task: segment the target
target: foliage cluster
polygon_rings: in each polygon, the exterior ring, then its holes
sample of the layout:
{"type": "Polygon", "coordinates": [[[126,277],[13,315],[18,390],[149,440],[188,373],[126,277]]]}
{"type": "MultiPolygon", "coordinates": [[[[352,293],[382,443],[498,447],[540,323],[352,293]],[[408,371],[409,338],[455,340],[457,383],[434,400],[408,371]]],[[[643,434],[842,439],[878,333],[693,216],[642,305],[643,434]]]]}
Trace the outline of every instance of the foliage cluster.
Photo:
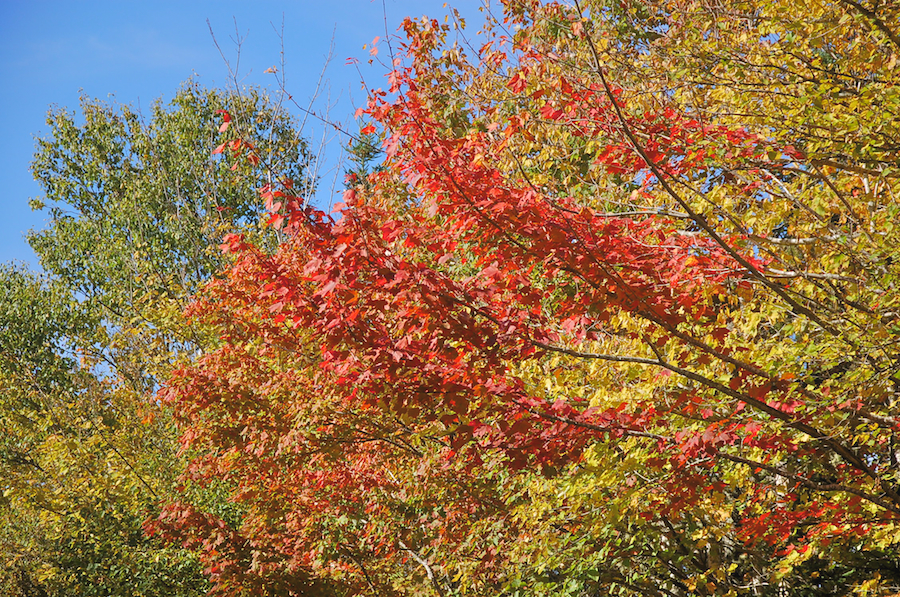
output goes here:
{"type": "Polygon", "coordinates": [[[156,103],[147,119],[130,109],[83,98],[80,116],[53,109],[47,119],[51,134],[39,140],[32,171],[46,194],[32,206],[49,210],[49,226],[28,237],[46,274],[39,277],[13,265],[0,269],[0,507],[0,593],[13,596],[84,595],[203,595],[208,586],[194,553],[147,537],[140,526],[174,491],[182,461],[170,412],[151,396],[179,357],[187,357],[206,343],[202,334],[185,323],[182,312],[192,292],[225,264],[214,243],[227,231],[255,231],[261,207],[255,192],[273,165],[302,181],[307,152],[294,124],[265,97],[252,90],[241,94],[207,91],[191,81],[167,105],[156,103]],[[209,155],[218,136],[222,109],[234,115],[267,163],[233,165],[209,155]]]}
{"type": "MultiPolygon", "coordinates": [[[[3,414],[14,434],[4,439],[2,544],[18,563],[1,581],[27,595],[32,583],[109,595],[123,578],[208,578],[212,595],[874,595],[900,592],[900,382],[898,264],[900,191],[900,6],[888,3],[757,0],[580,0],[568,3],[510,0],[473,36],[456,20],[406,20],[402,38],[391,39],[389,88],[370,97],[343,203],[333,215],[308,207],[301,141],[256,103],[204,102],[201,132],[158,175],[142,178],[162,149],[101,109],[86,120],[120,132],[93,140],[63,116],[59,143],[44,144],[35,164],[51,198],[80,210],[73,219],[56,210],[50,232],[32,237],[54,282],[45,286],[10,270],[4,324],[17,331],[28,314],[41,314],[3,344],[3,414]],[[261,186],[265,232],[254,229],[253,186],[261,186]],[[385,160],[375,168],[374,138],[380,138],[385,160]],[[283,149],[298,173],[274,159],[283,149]]],[[[133,592],[191,594],[200,584],[159,582],[133,592]]]]}
{"type": "Polygon", "coordinates": [[[294,191],[273,184],[264,190],[270,225],[285,236],[274,254],[237,234],[222,245],[235,259],[227,277],[207,284],[189,314],[217,331],[220,345],[173,375],[160,395],[180,418],[184,447],[198,452],[183,476],[195,484],[224,479],[245,511],[239,525],[230,524],[185,499],[169,505],[147,530],[198,547],[218,593],[327,594],[552,595],[822,594],[896,592],[900,504],[897,434],[897,212],[900,103],[896,7],[842,2],[593,1],[570,4],[510,1],[474,40],[452,24],[407,20],[386,91],[375,91],[365,112],[382,138],[386,163],[348,191],[337,218],[306,208],[294,191]]]}

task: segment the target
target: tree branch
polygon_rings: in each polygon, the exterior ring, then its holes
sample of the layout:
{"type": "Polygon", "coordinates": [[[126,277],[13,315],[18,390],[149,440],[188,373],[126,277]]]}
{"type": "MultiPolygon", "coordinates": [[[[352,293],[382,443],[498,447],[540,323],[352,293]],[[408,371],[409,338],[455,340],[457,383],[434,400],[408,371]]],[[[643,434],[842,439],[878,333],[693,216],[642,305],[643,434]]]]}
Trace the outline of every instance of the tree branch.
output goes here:
{"type": "Polygon", "coordinates": [[[853,9],[866,18],[880,31],[886,35],[891,42],[900,50],[900,36],[887,26],[873,10],[868,9],[858,2],[851,0],[839,0],[839,2],[853,9]]]}
{"type": "Polygon", "coordinates": [[[401,539],[398,544],[401,549],[405,551],[418,563],[425,569],[427,576],[436,592],[439,597],[445,597],[445,593],[438,582],[432,569],[428,562],[415,551],[407,546],[401,539]]]}

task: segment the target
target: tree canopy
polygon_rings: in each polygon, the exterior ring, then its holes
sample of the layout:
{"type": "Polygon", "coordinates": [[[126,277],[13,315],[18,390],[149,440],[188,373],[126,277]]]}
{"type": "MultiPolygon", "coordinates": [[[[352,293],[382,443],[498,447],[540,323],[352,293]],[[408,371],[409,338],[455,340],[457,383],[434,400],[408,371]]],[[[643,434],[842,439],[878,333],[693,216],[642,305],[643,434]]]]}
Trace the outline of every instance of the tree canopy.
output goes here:
{"type": "MultiPolygon", "coordinates": [[[[900,183],[900,7],[892,3],[675,0],[589,0],[566,2],[507,1],[472,35],[461,20],[408,19],[387,46],[392,67],[387,89],[371,92],[343,203],[330,215],[308,205],[308,183],[271,159],[259,141],[254,118],[227,106],[217,113],[223,134],[195,155],[222,155],[190,184],[202,192],[218,171],[229,181],[258,181],[266,231],[230,229],[190,236],[177,232],[192,212],[156,217],[160,238],[173,238],[164,271],[190,303],[181,319],[178,301],[169,312],[202,350],[162,359],[161,384],[136,393],[177,424],[180,445],[169,480],[143,525],[147,541],[198,560],[214,595],[885,595],[900,592],[900,378],[897,214],[900,183]],[[203,269],[181,266],[186,255],[209,255],[203,269]],[[380,138],[385,160],[373,168],[372,139],[380,138]]],[[[71,286],[90,299],[94,288],[109,289],[99,304],[129,304],[128,286],[84,259],[71,286]]],[[[49,339],[81,321],[73,310],[41,332],[49,339]]],[[[178,197],[166,181],[152,196],[178,197]]],[[[148,357],[138,349],[129,362],[139,369],[148,357]]],[[[56,260],[62,273],[75,259],[56,260]]],[[[145,218],[135,206],[126,217],[145,218]]]]}
{"type": "Polygon", "coordinates": [[[826,594],[888,590],[900,584],[896,563],[898,495],[895,246],[898,140],[896,7],[759,1],[723,4],[689,0],[682,2],[507,3],[477,37],[430,19],[406,21],[388,91],[375,91],[365,112],[384,141],[385,164],[348,192],[336,217],[305,208],[298,194],[274,184],[264,190],[270,225],[286,235],[274,255],[233,234],[222,246],[235,260],[228,277],[207,284],[189,313],[218,331],[220,345],[172,377],[161,394],[181,418],[183,444],[199,453],[183,477],[197,483],[224,478],[245,510],[239,525],[228,524],[186,500],[170,505],[148,529],[198,546],[218,591],[311,594],[322,581],[336,594],[777,594],[826,594]]]}
{"type": "Polygon", "coordinates": [[[145,536],[141,525],[174,490],[182,463],[170,412],[152,396],[179,357],[203,348],[204,335],[187,324],[181,314],[192,292],[225,265],[221,255],[213,246],[224,232],[242,230],[266,240],[258,229],[260,180],[274,165],[303,182],[307,153],[293,122],[270,100],[256,91],[232,92],[208,91],[189,81],[166,106],[158,101],[147,118],[129,108],[83,98],[80,115],[57,109],[49,113],[50,134],[39,141],[32,169],[45,194],[32,205],[49,210],[49,227],[28,237],[45,271],[40,277],[13,265],[0,268],[0,504],[0,594],[22,597],[89,595],[203,595],[208,587],[194,553],[145,536]],[[214,142],[231,141],[218,113],[225,109],[243,124],[245,143],[254,143],[261,158],[233,168],[211,154],[214,142]]]}

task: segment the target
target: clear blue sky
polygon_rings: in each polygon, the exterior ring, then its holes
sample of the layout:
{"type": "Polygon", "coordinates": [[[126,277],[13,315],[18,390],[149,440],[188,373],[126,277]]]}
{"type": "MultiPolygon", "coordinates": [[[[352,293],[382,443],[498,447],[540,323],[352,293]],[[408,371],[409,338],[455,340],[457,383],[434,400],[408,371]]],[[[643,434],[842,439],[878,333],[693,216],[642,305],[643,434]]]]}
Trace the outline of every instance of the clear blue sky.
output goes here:
{"type": "MultiPolygon", "coordinates": [[[[302,105],[311,95],[334,39],[333,58],[324,76],[330,81],[318,106],[332,105],[331,118],[352,125],[353,111],[366,100],[355,67],[345,65],[347,57],[359,58],[369,87],[384,86],[384,67],[367,67],[368,54],[362,46],[385,34],[385,12],[388,30],[393,33],[405,15],[441,18],[448,12],[443,0],[346,0],[240,1],[224,0],[84,1],[0,0],[0,136],[0,263],[18,259],[37,269],[36,258],[22,238],[26,230],[44,227],[43,214],[29,210],[28,199],[42,193],[28,170],[36,138],[47,134],[46,114],[51,105],[77,110],[79,94],[105,99],[112,95],[117,103],[139,106],[145,111],[157,97],[171,98],[182,82],[195,75],[205,87],[227,86],[230,81],[227,67],[211,39],[207,18],[221,47],[232,63],[236,57],[235,26],[244,38],[240,55],[240,77],[244,84],[274,87],[273,77],[262,72],[280,62],[281,43],[275,29],[284,25],[284,46],[288,89],[302,105]]],[[[477,30],[479,0],[457,0],[450,3],[470,17],[469,31],[477,30]]],[[[333,139],[329,152],[331,172],[321,171],[324,186],[330,188],[338,139],[333,139]]],[[[322,137],[321,127],[308,127],[303,133],[308,136],[322,137]]]]}

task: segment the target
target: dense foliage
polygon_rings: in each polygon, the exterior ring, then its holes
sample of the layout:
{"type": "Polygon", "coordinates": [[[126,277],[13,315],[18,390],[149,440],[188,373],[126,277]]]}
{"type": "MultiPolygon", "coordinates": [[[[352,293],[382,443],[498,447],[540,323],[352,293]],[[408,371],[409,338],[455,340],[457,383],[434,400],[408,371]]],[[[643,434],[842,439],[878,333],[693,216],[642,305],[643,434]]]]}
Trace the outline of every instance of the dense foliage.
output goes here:
{"type": "MultiPolygon", "coordinates": [[[[187,83],[167,106],[158,102],[147,119],[130,109],[83,99],[80,116],[56,109],[49,116],[50,135],[38,141],[33,170],[45,193],[33,206],[49,208],[49,228],[29,236],[46,274],[39,277],[10,266],[0,269],[0,556],[0,594],[20,597],[95,595],[203,595],[208,586],[195,555],[179,546],[168,546],[143,534],[141,525],[174,490],[183,461],[177,457],[177,437],[169,411],[151,397],[180,354],[190,354],[204,343],[202,332],[187,326],[181,313],[191,293],[225,263],[212,246],[224,233],[243,229],[254,235],[260,207],[256,190],[273,164],[302,181],[306,153],[293,123],[257,92],[219,93],[187,83]],[[214,142],[229,139],[228,130],[220,130],[222,109],[234,115],[268,164],[244,163],[235,168],[210,155],[214,142]]],[[[211,489],[206,496],[214,502],[222,502],[211,489]]]]}
{"type": "MultiPolygon", "coordinates": [[[[259,126],[276,116],[218,104],[203,113],[220,136],[174,162],[204,161],[158,182],[120,183],[110,172],[142,171],[147,158],[128,167],[81,167],[128,151],[91,144],[55,155],[54,198],[105,206],[70,222],[58,211],[49,235],[34,237],[53,276],[85,300],[78,308],[46,308],[39,332],[14,335],[28,357],[4,365],[10,405],[38,404],[47,421],[40,434],[21,432],[29,448],[6,447],[4,466],[22,476],[4,485],[5,505],[40,509],[49,479],[69,478],[48,463],[68,440],[78,447],[79,480],[101,463],[114,473],[77,498],[106,499],[118,509],[67,506],[51,518],[66,540],[93,547],[94,528],[132,530],[143,513],[145,536],[115,530],[119,543],[67,567],[44,527],[27,531],[41,541],[15,543],[19,590],[50,565],[52,582],[75,577],[120,554],[152,553],[166,570],[138,566],[150,579],[199,565],[218,595],[884,595],[900,592],[900,381],[898,268],[900,172],[900,6],[890,3],[753,0],[588,0],[565,3],[510,0],[472,36],[459,21],[409,20],[391,43],[389,89],[372,91],[342,206],[332,215],[307,206],[308,183],[275,160],[259,139],[259,126]],[[87,360],[123,355],[114,377],[91,376],[71,360],[73,336],[87,360]],[[203,196],[217,201],[158,210],[119,203],[119,188],[138,201],[203,196]],[[85,424],[61,434],[48,399],[70,399],[85,424]],[[267,233],[252,229],[251,184],[260,184],[267,233]],[[84,169],[117,204],[92,203],[95,183],[64,189],[84,169]],[[58,242],[76,221],[72,255],[58,242]],[[222,200],[238,184],[241,210],[222,200]],[[385,161],[375,167],[374,137],[381,138],[385,161]],[[178,424],[180,446],[175,457],[169,415],[178,424]],[[156,448],[125,448],[146,435],[156,448]],[[233,213],[237,219],[220,228],[214,217],[233,213]],[[108,513],[115,525],[82,513],[108,513]],[[182,320],[181,301],[196,292],[182,320]],[[172,180],[194,185],[179,193],[172,180]]],[[[8,271],[9,325],[53,302],[58,288],[8,271]]],[[[7,508],[6,530],[29,519],[7,508]]],[[[120,577],[101,565],[107,588],[120,577]]],[[[165,594],[163,582],[140,590],[165,594]]]]}
{"type": "Polygon", "coordinates": [[[900,124],[897,7],[845,3],[596,1],[576,4],[509,2],[476,40],[434,20],[406,21],[387,92],[375,91],[365,112],[384,138],[385,166],[349,191],[337,217],[303,208],[297,193],[274,184],[264,190],[270,225],[286,234],[274,255],[235,234],[222,247],[235,258],[227,277],[208,284],[189,314],[218,330],[220,345],[174,375],[161,395],[181,419],[184,448],[198,453],[183,476],[192,483],[225,481],[244,512],[239,525],[223,520],[187,499],[169,505],[148,530],[196,546],[221,594],[650,594],[828,594],[898,590],[898,494],[896,229],[900,124]]]}

